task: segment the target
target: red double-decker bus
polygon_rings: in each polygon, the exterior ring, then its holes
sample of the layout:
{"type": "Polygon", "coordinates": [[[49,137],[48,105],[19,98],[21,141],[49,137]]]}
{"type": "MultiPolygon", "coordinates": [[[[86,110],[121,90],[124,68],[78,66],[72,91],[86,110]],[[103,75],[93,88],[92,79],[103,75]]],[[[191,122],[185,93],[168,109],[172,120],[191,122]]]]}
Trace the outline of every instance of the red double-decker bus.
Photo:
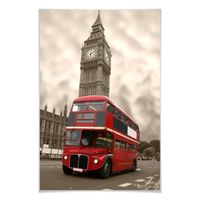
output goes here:
{"type": "Polygon", "coordinates": [[[136,171],[137,165],[138,146],[140,138],[140,133],[138,125],[124,112],[117,106],[106,96],[83,96],[74,100],[67,122],[66,130],[64,140],[65,145],[64,147],[62,160],[63,170],[64,174],[71,174],[73,171],[82,173],[90,171],[96,171],[101,178],[107,178],[112,173],[113,173],[125,170],[129,170],[136,171]]]}

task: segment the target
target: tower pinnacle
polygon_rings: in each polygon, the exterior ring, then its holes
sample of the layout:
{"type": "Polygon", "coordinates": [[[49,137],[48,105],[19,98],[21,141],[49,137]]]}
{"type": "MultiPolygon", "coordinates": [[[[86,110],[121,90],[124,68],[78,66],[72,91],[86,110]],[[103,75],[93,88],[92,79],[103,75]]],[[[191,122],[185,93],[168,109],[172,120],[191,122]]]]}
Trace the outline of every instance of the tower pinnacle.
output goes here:
{"type": "Polygon", "coordinates": [[[100,14],[100,10],[98,10],[98,14],[97,18],[92,27],[94,26],[101,25],[102,25],[100,14]]]}
{"type": "Polygon", "coordinates": [[[100,31],[104,36],[104,27],[103,27],[100,15],[100,10],[98,10],[98,14],[96,19],[93,25],[92,26],[92,33],[99,32],[100,31]]]}
{"type": "Polygon", "coordinates": [[[45,110],[46,112],[48,107],[46,102],[45,106],[45,110]]]}

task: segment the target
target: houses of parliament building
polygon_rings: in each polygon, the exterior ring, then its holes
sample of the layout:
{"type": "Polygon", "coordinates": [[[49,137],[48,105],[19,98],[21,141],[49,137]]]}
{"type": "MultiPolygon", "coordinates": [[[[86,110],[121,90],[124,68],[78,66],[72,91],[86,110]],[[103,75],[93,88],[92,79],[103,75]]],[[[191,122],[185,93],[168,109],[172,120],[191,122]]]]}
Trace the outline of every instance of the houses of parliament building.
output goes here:
{"type": "Polygon", "coordinates": [[[47,111],[48,108],[46,104],[44,110],[40,108],[40,157],[43,158],[60,158],[62,154],[62,150],[64,145],[64,132],[66,124],[67,114],[67,106],[64,107],[64,111],[62,112],[61,110],[60,115],[59,115],[55,113],[55,109],[54,107],[53,112],[47,111]]]}
{"type": "MultiPolygon", "coordinates": [[[[80,69],[81,73],[80,75],[79,92],[79,96],[94,95],[100,95],[109,96],[110,88],[111,61],[111,51],[109,46],[105,38],[104,32],[104,28],[102,23],[100,15],[100,11],[98,11],[97,17],[92,27],[92,31],[89,36],[87,40],[85,40],[81,49],[81,56],[80,69]]],[[[62,151],[64,144],[64,133],[66,124],[67,116],[67,106],[64,106],[64,112],[61,111],[59,115],[55,113],[55,107],[52,112],[48,111],[47,104],[44,109],[40,109],[40,158],[60,158],[62,155],[62,151]]]]}

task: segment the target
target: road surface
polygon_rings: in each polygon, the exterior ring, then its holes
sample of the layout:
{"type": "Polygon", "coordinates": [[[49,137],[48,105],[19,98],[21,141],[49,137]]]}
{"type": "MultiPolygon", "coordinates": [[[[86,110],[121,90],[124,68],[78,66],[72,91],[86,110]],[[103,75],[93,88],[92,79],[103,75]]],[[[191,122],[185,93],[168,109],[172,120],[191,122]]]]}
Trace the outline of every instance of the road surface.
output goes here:
{"type": "Polygon", "coordinates": [[[62,171],[62,166],[61,161],[45,160],[40,160],[40,190],[102,190],[106,191],[113,190],[151,190],[160,191],[160,162],[155,160],[148,160],[142,161],[138,160],[138,167],[136,172],[128,172],[112,175],[107,179],[99,179],[97,175],[93,174],[83,174],[75,173],[71,175],[65,175],[62,171]]]}

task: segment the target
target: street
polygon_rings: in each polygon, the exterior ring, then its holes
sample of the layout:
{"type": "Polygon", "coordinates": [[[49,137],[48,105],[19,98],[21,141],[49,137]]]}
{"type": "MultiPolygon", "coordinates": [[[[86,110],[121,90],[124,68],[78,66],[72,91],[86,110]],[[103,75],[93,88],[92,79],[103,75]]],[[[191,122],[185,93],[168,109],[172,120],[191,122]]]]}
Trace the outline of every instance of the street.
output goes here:
{"type": "Polygon", "coordinates": [[[65,175],[62,170],[61,161],[47,160],[40,160],[40,190],[100,190],[104,191],[115,190],[153,190],[160,191],[160,162],[155,160],[138,160],[138,167],[136,172],[125,172],[117,174],[112,175],[107,179],[99,179],[97,175],[89,173],[90,174],[85,174],[75,173],[71,175],[65,175]]]}

